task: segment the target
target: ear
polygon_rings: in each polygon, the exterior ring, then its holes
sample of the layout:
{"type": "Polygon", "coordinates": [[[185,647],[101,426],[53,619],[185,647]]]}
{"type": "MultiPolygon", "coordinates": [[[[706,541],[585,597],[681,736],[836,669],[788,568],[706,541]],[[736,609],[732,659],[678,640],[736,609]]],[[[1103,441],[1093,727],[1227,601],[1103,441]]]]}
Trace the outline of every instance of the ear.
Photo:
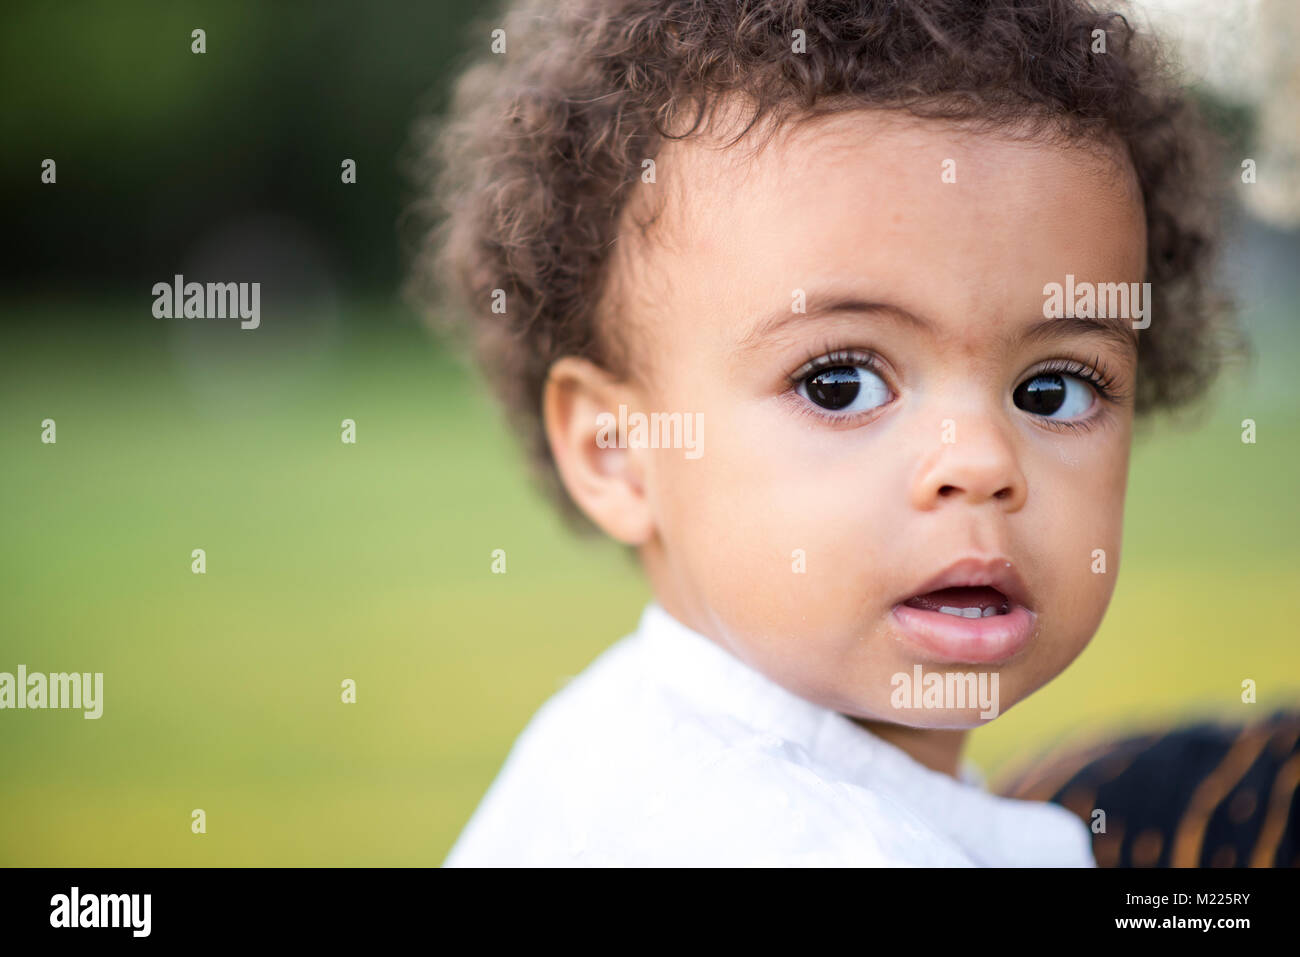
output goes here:
{"type": "Polygon", "coordinates": [[[644,462],[639,449],[620,448],[619,405],[637,409],[634,387],[618,380],[590,361],[575,357],[565,357],[553,363],[543,392],[543,420],[550,448],[565,487],[580,509],[610,536],[628,545],[641,546],[652,536],[653,523],[644,485],[644,462]]]}

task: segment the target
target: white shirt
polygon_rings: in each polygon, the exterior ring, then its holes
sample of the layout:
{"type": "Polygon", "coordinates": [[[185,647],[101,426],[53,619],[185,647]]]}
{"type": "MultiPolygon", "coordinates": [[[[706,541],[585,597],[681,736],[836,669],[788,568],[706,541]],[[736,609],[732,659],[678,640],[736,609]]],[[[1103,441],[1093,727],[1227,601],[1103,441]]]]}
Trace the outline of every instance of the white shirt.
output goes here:
{"type": "Polygon", "coordinates": [[[1095,866],[1088,827],[1060,806],[1002,798],[987,792],[974,765],[964,762],[961,781],[927,768],[903,751],[836,712],[796,696],[707,638],[679,623],[653,600],[644,610],[637,630],[616,642],[542,706],[516,741],[501,770],[445,861],[451,866],[1095,866]]]}

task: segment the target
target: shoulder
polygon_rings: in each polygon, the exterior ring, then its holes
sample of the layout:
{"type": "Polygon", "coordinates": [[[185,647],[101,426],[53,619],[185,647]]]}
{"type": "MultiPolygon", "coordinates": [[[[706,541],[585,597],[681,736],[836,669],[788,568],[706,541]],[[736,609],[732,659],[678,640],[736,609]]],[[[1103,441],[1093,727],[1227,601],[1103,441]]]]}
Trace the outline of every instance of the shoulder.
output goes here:
{"type": "Polygon", "coordinates": [[[964,858],[940,845],[904,808],[863,787],[826,778],[799,746],[754,729],[727,715],[692,707],[646,675],[638,645],[631,636],[615,644],[539,709],[512,749],[502,769],[445,863],[450,866],[696,866],[962,864],[964,858]]]}

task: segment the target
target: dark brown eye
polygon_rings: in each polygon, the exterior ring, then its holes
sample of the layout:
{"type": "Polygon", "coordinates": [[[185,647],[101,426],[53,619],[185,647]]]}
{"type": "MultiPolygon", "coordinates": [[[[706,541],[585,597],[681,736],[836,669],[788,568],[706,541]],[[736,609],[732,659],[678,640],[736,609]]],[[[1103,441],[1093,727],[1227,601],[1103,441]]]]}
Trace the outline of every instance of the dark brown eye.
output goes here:
{"type": "Polygon", "coordinates": [[[890,399],[890,389],[877,374],[863,366],[844,365],[825,368],[810,374],[801,380],[798,389],[799,394],[821,408],[830,411],[865,411],[883,404],[890,399]]]}
{"type": "Polygon", "coordinates": [[[1017,386],[1013,393],[1013,402],[1019,408],[1030,413],[1048,418],[1069,419],[1082,414],[1091,407],[1093,400],[1093,391],[1090,385],[1076,376],[1058,373],[1039,373],[1017,386]]]}
{"type": "Polygon", "coordinates": [[[821,407],[832,410],[841,410],[851,404],[860,392],[860,383],[857,370],[851,367],[837,367],[824,370],[806,380],[809,398],[821,407]]]}

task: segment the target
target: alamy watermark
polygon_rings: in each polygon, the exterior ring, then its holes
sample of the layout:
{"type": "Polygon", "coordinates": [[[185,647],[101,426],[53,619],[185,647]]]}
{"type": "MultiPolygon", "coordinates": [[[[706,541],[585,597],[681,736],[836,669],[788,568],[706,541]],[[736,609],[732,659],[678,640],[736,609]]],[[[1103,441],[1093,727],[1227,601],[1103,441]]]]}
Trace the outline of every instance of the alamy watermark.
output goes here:
{"type": "Polygon", "coordinates": [[[898,709],[949,709],[980,708],[980,718],[994,719],[999,713],[999,674],[995,672],[945,673],[936,672],[924,673],[921,664],[916,664],[911,675],[905,672],[895,673],[891,679],[891,705],[898,709]]]}
{"type": "Polygon", "coordinates": [[[1043,311],[1044,318],[1117,318],[1133,320],[1132,327],[1139,330],[1149,328],[1151,320],[1151,283],[1107,283],[1075,282],[1074,274],[1067,274],[1065,283],[1048,283],[1042,288],[1045,299],[1043,311]]]}
{"type": "Polygon", "coordinates": [[[86,719],[101,718],[103,706],[103,673],[28,673],[25,665],[19,663],[16,674],[0,671],[0,709],[84,709],[86,719]]]}
{"type": "Polygon", "coordinates": [[[151,930],[151,894],[82,894],[77,886],[72,886],[69,894],[56,894],[51,897],[50,926],[56,928],[130,928],[134,937],[149,937],[151,930]]]}
{"type": "Polygon", "coordinates": [[[257,329],[260,324],[260,282],[185,282],[182,274],[176,274],[172,283],[160,282],[153,284],[152,291],[154,298],[153,315],[157,318],[241,319],[240,329],[257,329]]]}
{"type": "Polygon", "coordinates": [[[699,459],[702,454],[703,413],[659,412],[646,413],[638,412],[629,413],[626,404],[619,404],[617,418],[613,412],[600,412],[596,418],[597,432],[596,443],[599,448],[617,448],[684,449],[686,459],[699,459]]]}

